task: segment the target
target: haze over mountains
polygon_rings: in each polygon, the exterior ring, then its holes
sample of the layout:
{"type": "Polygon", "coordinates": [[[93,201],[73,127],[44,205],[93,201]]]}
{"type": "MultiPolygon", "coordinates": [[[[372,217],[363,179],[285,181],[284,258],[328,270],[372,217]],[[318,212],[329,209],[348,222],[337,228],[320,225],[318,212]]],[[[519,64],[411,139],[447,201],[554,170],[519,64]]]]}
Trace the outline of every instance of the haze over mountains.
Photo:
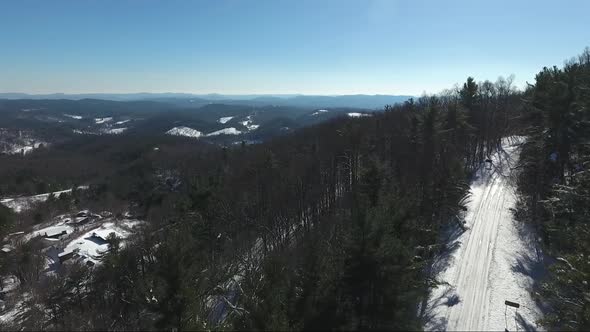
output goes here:
{"type": "Polygon", "coordinates": [[[47,94],[7,93],[0,93],[0,99],[69,99],[73,100],[90,99],[99,99],[119,101],[132,101],[139,100],[162,101],[191,105],[202,105],[212,103],[234,104],[259,106],[266,105],[301,107],[340,107],[381,109],[386,105],[391,105],[405,101],[412,97],[408,95],[339,95],[335,96],[323,95],[301,95],[297,94],[289,95],[258,94],[248,95],[197,94],[177,93],[96,93],[70,94],[59,93],[47,94]]]}

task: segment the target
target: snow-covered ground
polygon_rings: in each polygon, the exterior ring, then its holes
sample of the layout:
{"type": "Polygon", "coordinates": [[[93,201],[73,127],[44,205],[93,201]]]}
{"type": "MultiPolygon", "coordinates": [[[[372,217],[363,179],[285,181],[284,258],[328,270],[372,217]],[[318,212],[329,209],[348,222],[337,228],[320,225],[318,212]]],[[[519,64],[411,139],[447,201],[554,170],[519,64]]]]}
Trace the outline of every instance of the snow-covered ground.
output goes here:
{"type": "Polygon", "coordinates": [[[99,135],[99,133],[90,131],[83,130],[73,129],[73,131],[75,134],[88,135],[99,135]]]}
{"type": "Polygon", "coordinates": [[[36,141],[24,141],[21,143],[17,143],[8,145],[8,147],[2,152],[9,154],[23,154],[25,155],[42,146],[46,146],[47,144],[46,142],[36,141]]]}
{"type": "Polygon", "coordinates": [[[66,245],[63,252],[68,253],[76,250],[81,257],[82,255],[84,261],[91,261],[98,264],[100,255],[108,250],[109,244],[103,239],[107,239],[110,234],[114,233],[118,238],[123,239],[127,238],[131,233],[131,229],[143,222],[136,220],[123,220],[116,222],[110,221],[102,223],[99,227],[93,228],[87,231],[71,241],[66,245]]]}
{"type": "Polygon", "coordinates": [[[105,129],[102,131],[106,134],[110,134],[115,135],[121,134],[127,130],[127,128],[125,127],[121,128],[111,128],[105,129]]]}
{"type": "Polygon", "coordinates": [[[313,116],[314,116],[318,115],[322,113],[326,113],[329,111],[325,109],[320,109],[311,114],[313,116]]]}
{"type": "Polygon", "coordinates": [[[65,116],[70,118],[79,120],[83,119],[83,117],[79,115],[66,114],[62,114],[65,116]]]}
{"type": "Polygon", "coordinates": [[[31,297],[29,293],[24,293],[21,300],[17,302],[10,308],[5,311],[0,313],[0,323],[14,323],[19,321],[19,316],[28,309],[26,307],[26,302],[31,297]]]}
{"type": "MultiPolygon", "coordinates": [[[[56,197],[63,193],[71,193],[72,189],[68,189],[66,190],[58,191],[50,193],[46,193],[32,196],[19,197],[15,198],[5,198],[0,200],[0,203],[11,209],[15,212],[18,213],[25,210],[30,208],[33,204],[43,202],[47,200],[52,193],[56,197]]],[[[88,188],[88,186],[79,186],[78,189],[83,190],[88,188]]]]}
{"type": "Polygon", "coordinates": [[[233,116],[229,116],[227,117],[223,117],[219,118],[218,122],[222,124],[224,124],[228,122],[229,121],[235,117],[233,116]]]}
{"type": "Polygon", "coordinates": [[[44,236],[50,236],[56,234],[61,234],[59,233],[65,232],[65,234],[69,234],[73,232],[74,228],[70,225],[66,225],[65,222],[63,222],[52,226],[46,227],[38,230],[31,233],[31,237],[44,236]]]}
{"type": "MultiPolygon", "coordinates": [[[[95,264],[101,264],[101,254],[109,250],[109,245],[106,240],[112,232],[121,239],[120,246],[124,247],[129,236],[136,232],[138,227],[144,224],[143,220],[125,218],[120,220],[110,217],[103,219],[87,210],[82,210],[88,214],[94,216],[92,220],[83,224],[68,224],[73,219],[64,215],[58,216],[35,229],[27,232],[18,232],[13,234],[19,235],[18,241],[28,241],[38,236],[57,235],[52,239],[44,239],[45,248],[42,250],[45,254],[46,263],[43,277],[53,275],[59,275],[60,257],[74,251],[80,256],[71,256],[68,261],[78,260],[83,263],[91,262],[95,264]]],[[[9,324],[10,327],[17,326],[30,308],[27,302],[30,297],[19,285],[18,279],[12,275],[0,276],[3,287],[0,291],[0,330],[3,324],[9,324]]]]}
{"type": "Polygon", "coordinates": [[[34,132],[29,130],[21,130],[4,128],[0,128],[0,153],[11,154],[27,154],[40,147],[49,145],[49,143],[37,138],[34,132]]]}
{"type": "Polygon", "coordinates": [[[371,116],[371,114],[355,112],[351,112],[346,114],[350,117],[358,118],[356,117],[364,117],[371,116]]]}
{"type": "Polygon", "coordinates": [[[248,115],[244,121],[240,122],[243,126],[244,126],[250,131],[255,130],[259,128],[259,125],[257,124],[253,124],[252,116],[250,115],[248,115]]]}
{"type": "Polygon", "coordinates": [[[176,136],[182,136],[196,138],[197,138],[203,135],[200,131],[187,127],[182,126],[180,127],[175,127],[166,132],[166,134],[176,136]]]}
{"type": "Polygon", "coordinates": [[[96,124],[103,124],[107,122],[109,122],[113,120],[113,117],[105,117],[103,118],[96,118],[94,119],[96,124]]]}
{"type": "Polygon", "coordinates": [[[521,226],[514,221],[510,209],[514,207],[516,198],[515,186],[511,180],[512,171],[518,160],[520,143],[524,140],[518,138],[504,140],[502,150],[492,156],[493,165],[484,165],[478,170],[471,186],[471,197],[465,219],[467,230],[462,233],[458,228],[449,232],[448,251],[439,256],[433,267],[438,281],[444,283],[432,290],[424,315],[426,330],[472,331],[477,330],[534,330],[538,328],[535,323],[541,316],[541,312],[532,297],[530,291],[534,280],[537,276],[539,267],[535,242],[531,240],[534,236],[522,236],[521,226]],[[505,300],[521,304],[518,310],[505,306],[505,300]]]}
{"type": "Polygon", "coordinates": [[[206,135],[207,136],[227,135],[238,135],[242,133],[242,132],[233,127],[228,127],[230,128],[226,128],[219,130],[215,131],[206,135]]]}

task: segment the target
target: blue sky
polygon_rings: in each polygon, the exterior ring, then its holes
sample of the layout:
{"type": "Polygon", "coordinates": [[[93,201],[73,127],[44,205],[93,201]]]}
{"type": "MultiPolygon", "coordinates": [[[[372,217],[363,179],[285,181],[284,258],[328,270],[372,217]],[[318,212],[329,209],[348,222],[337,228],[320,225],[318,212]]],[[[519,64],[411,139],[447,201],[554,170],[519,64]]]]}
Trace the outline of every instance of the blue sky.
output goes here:
{"type": "Polygon", "coordinates": [[[230,1],[226,0],[165,1],[137,0],[100,1],[96,0],[54,1],[2,0],[0,6],[0,92],[54,93],[121,92],[168,92],[250,94],[258,93],[349,94],[408,94],[435,93],[465,79],[469,74],[480,80],[515,74],[519,86],[532,79],[542,66],[561,65],[564,60],[579,53],[590,44],[590,0],[535,1],[357,0],[230,1]]]}

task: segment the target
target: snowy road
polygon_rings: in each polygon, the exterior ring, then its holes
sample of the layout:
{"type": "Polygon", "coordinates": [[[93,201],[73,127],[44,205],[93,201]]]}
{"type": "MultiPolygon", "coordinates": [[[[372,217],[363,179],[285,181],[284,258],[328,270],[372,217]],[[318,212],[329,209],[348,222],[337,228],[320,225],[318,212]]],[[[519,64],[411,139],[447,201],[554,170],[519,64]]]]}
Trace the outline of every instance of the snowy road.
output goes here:
{"type": "Polygon", "coordinates": [[[505,140],[501,151],[492,156],[493,166],[490,170],[482,167],[477,173],[471,187],[471,198],[465,218],[467,229],[464,233],[457,229],[449,235],[449,251],[442,255],[435,264],[436,279],[444,283],[433,290],[428,302],[425,315],[425,329],[430,330],[469,331],[478,330],[533,330],[537,328],[535,322],[540,316],[540,312],[530,295],[531,284],[539,271],[539,267],[534,242],[522,234],[528,234],[513,219],[510,209],[514,206],[516,198],[514,186],[510,180],[511,170],[516,164],[518,157],[518,140],[505,140]],[[517,310],[505,307],[504,300],[520,303],[521,307],[517,310]]]}

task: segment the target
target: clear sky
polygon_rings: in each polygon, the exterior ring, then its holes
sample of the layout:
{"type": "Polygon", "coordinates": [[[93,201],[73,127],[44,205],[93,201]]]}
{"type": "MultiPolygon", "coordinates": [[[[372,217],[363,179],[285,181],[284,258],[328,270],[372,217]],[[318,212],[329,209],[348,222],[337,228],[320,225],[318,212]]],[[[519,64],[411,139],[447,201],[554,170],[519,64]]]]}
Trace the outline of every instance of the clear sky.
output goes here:
{"type": "Polygon", "coordinates": [[[469,74],[480,80],[515,74],[519,86],[532,79],[542,66],[561,65],[565,59],[578,54],[590,43],[590,0],[512,0],[508,1],[452,0],[291,0],[234,0],[157,1],[39,0],[0,0],[0,92],[54,93],[129,92],[175,92],[241,94],[265,93],[344,94],[409,94],[434,93],[463,81],[469,74]]]}

